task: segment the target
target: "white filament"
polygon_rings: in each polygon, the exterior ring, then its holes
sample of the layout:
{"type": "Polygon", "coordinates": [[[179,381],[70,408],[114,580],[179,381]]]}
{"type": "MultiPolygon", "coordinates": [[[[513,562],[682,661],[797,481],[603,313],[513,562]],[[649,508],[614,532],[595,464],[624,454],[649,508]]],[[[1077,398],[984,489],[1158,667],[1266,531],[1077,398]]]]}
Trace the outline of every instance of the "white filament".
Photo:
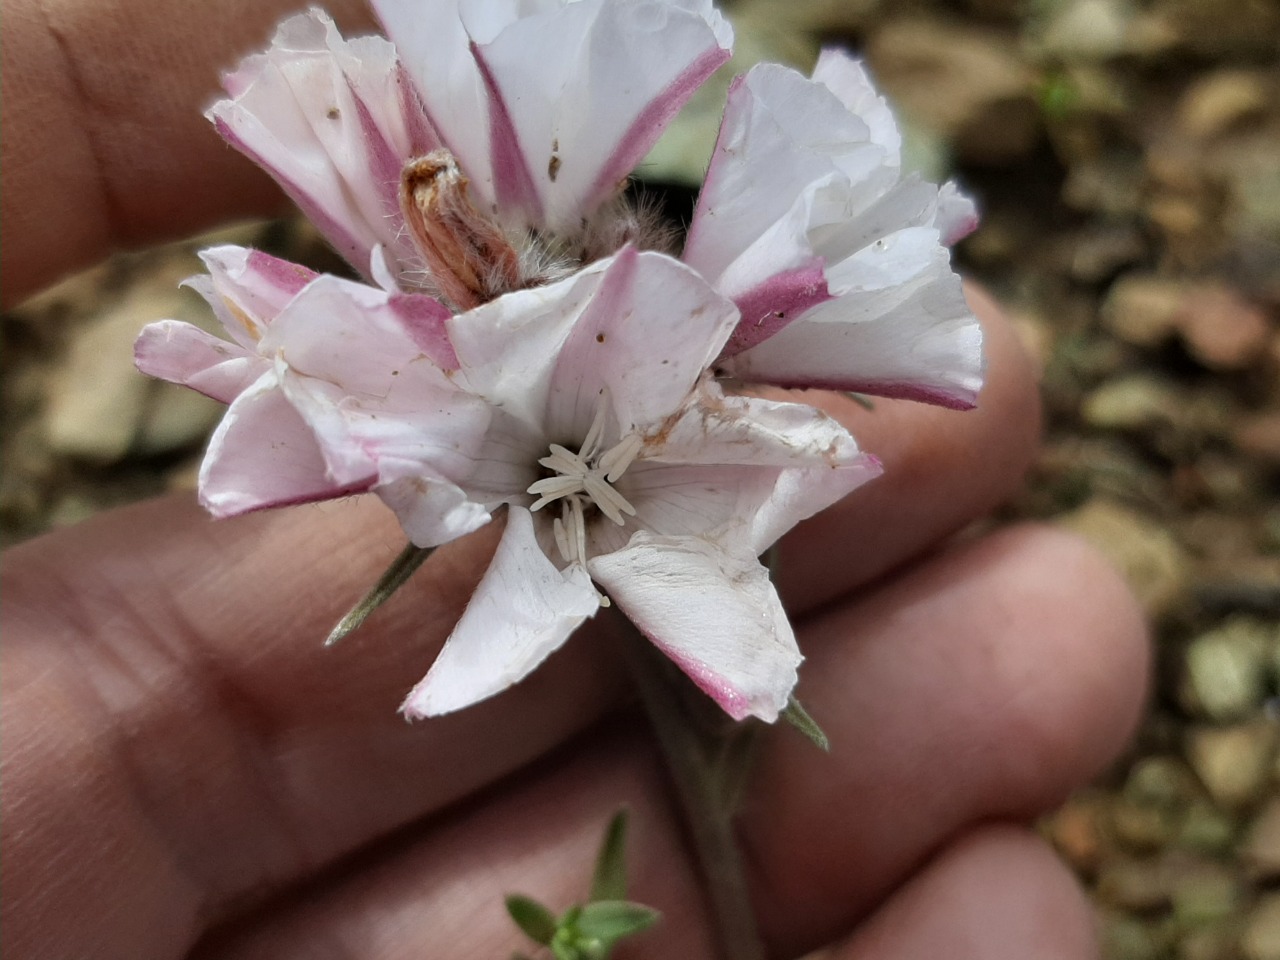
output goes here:
{"type": "Polygon", "coordinates": [[[569,563],[586,561],[586,506],[593,505],[614,524],[624,525],[626,516],[635,516],[635,507],[612,486],[637,457],[643,445],[643,439],[637,434],[630,434],[602,454],[598,451],[604,432],[607,403],[602,401],[577,454],[558,444],[549,444],[549,455],[540,459],[538,463],[556,474],[534,482],[526,492],[539,498],[529,507],[534,512],[558,500],[563,501],[561,516],[552,522],[555,541],[563,559],[569,563]]]}

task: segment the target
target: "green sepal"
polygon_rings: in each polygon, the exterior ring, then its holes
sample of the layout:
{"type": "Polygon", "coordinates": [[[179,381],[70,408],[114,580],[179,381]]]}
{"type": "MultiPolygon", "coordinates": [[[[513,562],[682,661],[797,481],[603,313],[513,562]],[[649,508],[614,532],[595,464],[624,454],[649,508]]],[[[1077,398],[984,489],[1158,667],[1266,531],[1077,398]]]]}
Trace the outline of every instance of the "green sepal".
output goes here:
{"type": "Polygon", "coordinates": [[[860,393],[850,391],[846,391],[845,395],[860,406],[869,411],[875,411],[875,406],[874,401],[869,397],[860,393]]]}
{"type": "Polygon", "coordinates": [[[325,647],[332,646],[354,631],[383,603],[393,595],[431,554],[434,548],[422,548],[410,543],[383,573],[372,589],[361,598],[333,629],[324,642],[325,647]]]}
{"type": "Polygon", "coordinates": [[[505,904],[508,913],[519,928],[534,941],[545,946],[550,946],[559,926],[553,914],[546,907],[529,897],[517,894],[505,897],[505,904]]]}
{"type": "Polygon", "coordinates": [[[590,951],[589,956],[605,957],[619,940],[638,933],[654,925],[660,918],[658,911],[641,904],[618,900],[589,902],[583,909],[577,923],[577,931],[583,947],[590,951]],[[595,953],[597,943],[604,951],[595,953]]]}
{"type": "Polygon", "coordinates": [[[795,696],[791,695],[788,700],[788,704],[782,714],[783,718],[812,742],[816,746],[825,752],[830,752],[830,741],[826,734],[800,703],[795,696]]]}
{"type": "Polygon", "coordinates": [[[590,887],[589,902],[625,900],[627,891],[627,883],[625,857],[625,847],[628,819],[628,811],[624,808],[616,813],[606,829],[597,859],[590,887]]]}

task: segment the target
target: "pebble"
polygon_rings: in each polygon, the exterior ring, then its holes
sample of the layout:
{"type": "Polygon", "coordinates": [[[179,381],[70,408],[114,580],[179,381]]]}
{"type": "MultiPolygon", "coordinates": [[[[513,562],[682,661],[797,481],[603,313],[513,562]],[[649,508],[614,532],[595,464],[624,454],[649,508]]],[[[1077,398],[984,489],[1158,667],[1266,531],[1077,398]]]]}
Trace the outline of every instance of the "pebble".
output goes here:
{"type": "Polygon", "coordinates": [[[1162,525],[1134,510],[1115,502],[1096,497],[1078,509],[1057,519],[1058,523],[1088,540],[1103,553],[1124,576],[1149,615],[1159,617],[1169,612],[1182,595],[1189,578],[1189,564],[1184,552],[1170,532],[1162,525]]]}
{"type": "Polygon", "coordinates": [[[1147,924],[1121,911],[1105,909],[1099,911],[1097,924],[1102,955],[1109,958],[1122,958],[1126,960],[1159,960],[1164,956],[1163,939],[1147,924]]]}
{"type": "Polygon", "coordinates": [[[1206,799],[1192,803],[1185,813],[1176,842],[1177,848],[1202,855],[1221,856],[1231,853],[1237,836],[1237,824],[1234,819],[1224,814],[1206,799]]]}
{"type": "Polygon", "coordinates": [[[1251,823],[1241,848],[1242,859],[1255,877],[1264,880],[1274,880],[1280,877],[1280,796],[1273,796],[1251,823]]]}
{"type": "Polygon", "coordinates": [[[1184,929],[1214,924],[1229,918],[1240,910],[1244,900],[1242,878],[1229,866],[1206,860],[1182,860],[1172,856],[1165,865],[1170,877],[1169,884],[1174,918],[1178,925],[1184,929]]]}
{"type": "Polygon", "coordinates": [[[1166,906],[1171,902],[1165,873],[1159,860],[1152,858],[1139,859],[1117,856],[1108,858],[1100,867],[1095,888],[1097,897],[1105,904],[1135,911],[1155,910],[1166,906]]]}
{"type": "Polygon", "coordinates": [[[1260,707],[1266,695],[1270,630],[1255,621],[1245,618],[1235,618],[1218,628],[1195,639],[1188,647],[1184,660],[1182,699],[1188,710],[1202,717],[1221,722],[1241,719],[1260,707]]]}
{"type": "Polygon", "coordinates": [[[1073,796],[1057,811],[1045,821],[1044,828],[1050,840],[1062,856],[1079,872],[1093,872],[1102,858],[1105,838],[1104,823],[1108,813],[1109,803],[1105,795],[1083,792],[1073,796]]]}
{"type": "Polygon", "coordinates": [[[1280,410],[1268,410],[1246,416],[1239,421],[1232,434],[1234,445],[1246,456],[1270,466],[1280,467],[1280,410]]]}
{"type": "Polygon", "coordinates": [[[1174,322],[1191,354],[1206,367],[1212,370],[1240,370],[1248,367],[1265,352],[1272,334],[1265,312],[1232,289],[1224,285],[1204,284],[1189,289],[1174,322]]]}
{"type": "Polygon", "coordinates": [[[1040,140],[1039,110],[1032,95],[1034,80],[1015,45],[995,30],[941,24],[933,20],[905,17],[888,21],[871,38],[866,51],[874,73],[889,96],[906,115],[950,143],[959,158],[986,165],[1003,165],[1028,155],[1040,140]]]}
{"type": "Polygon", "coordinates": [[[1186,751],[1189,763],[1216,803],[1225,810],[1241,810],[1259,801],[1267,788],[1276,754],[1277,725],[1265,719],[1242,724],[1222,727],[1194,726],[1187,735],[1186,751]]]}
{"type": "Polygon", "coordinates": [[[1159,277],[1131,274],[1118,279],[1111,287],[1101,313],[1105,327],[1122,340],[1138,346],[1149,347],[1158,345],[1171,335],[1175,327],[1175,318],[1182,304],[1183,296],[1181,285],[1159,277]]]}
{"type": "Polygon", "coordinates": [[[1178,122],[1183,132],[1191,138],[1207,140],[1218,137],[1247,121],[1258,118],[1265,113],[1270,99],[1265,82],[1257,73],[1241,70],[1221,70],[1199,78],[1184,93],[1177,107],[1178,122]]]}
{"type": "Polygon", "coordinates": [[[1081,410],[1082,420],[1091,426],[1102,429],[1145,430],[1160,424],[1171,424],[1173,416],[1183,405],[1179,392],[1173,386],[1144,372],[1107,381],[1087,396],[1081,410]]]}
{"type": "Polygon", "coordinates": [[[130,449],[147,412],[153,381],[137,371],[133,363],[133,342],[144,325],[163,318],[187,319],[193,314],[207,314],[197,295],[178,288],[179,281],[195,271],[187,258],[173,258],[149,284],[133,287],[121,300],[79,329],[68,350],[50,377],[48,402],[43,419],[51,447],[59,454],[102,463],[115,463],[130,449]]]}
{"type": "Polygon", "coordinates": [[[1125,50],[1128,22],[1131,16],[1129,4],[1120,0],[1069,0],[1069,2],[1052,4],[1052,13],[1043,27],[1036,47],[1039,55],[1069,61],[1105,59],[1118,55],[1125,50]]]}
{"type": "Polygon", "coordinates": [[[1244,957],[1248,960],[1280,960],[1280,893],[1270,893],[1261,897],[1249,914],[1240,944],[1244,957]]]}

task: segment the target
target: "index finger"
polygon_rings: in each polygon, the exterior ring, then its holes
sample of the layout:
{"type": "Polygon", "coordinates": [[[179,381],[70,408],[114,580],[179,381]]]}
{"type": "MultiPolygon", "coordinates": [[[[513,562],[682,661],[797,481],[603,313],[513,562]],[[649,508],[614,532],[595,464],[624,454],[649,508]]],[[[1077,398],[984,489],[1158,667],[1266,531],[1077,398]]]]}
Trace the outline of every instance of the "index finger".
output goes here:
{"type": "MultiPolygon", "coordinates": [[[[219,93],[218,74],[263,45],[282,14],[306,6],[305,0],[222,0],[210,3],[164,0],[5,0],[0,49],[3,65],[3,190],[0,194],[0,229],[8,240],[0,256],[4,278],[3,303],[9,306],[72,270],[95,262],[114,248],[185,236],[223,220],[271,211],[282,204],[282,195],[266,176],[222,142],[200,113],[219,93]]],[[[335,0],[327,8],[345,30],[368,33],[373,22],[360,0],[335,0]]]]}

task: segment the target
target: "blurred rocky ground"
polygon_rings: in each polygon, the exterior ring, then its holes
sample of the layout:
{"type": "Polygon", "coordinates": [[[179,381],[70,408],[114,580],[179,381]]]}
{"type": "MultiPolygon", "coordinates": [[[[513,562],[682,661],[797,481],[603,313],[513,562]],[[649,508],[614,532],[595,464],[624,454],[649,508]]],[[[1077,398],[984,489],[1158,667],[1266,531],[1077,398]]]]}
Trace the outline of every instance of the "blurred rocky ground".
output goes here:
{"type": "MultiPolygon", "coordinates": [[[[912,164],[936,177],[956,174],[981,201],[984,225],[957,251],[961,265],[1004,299],[1044,372],[1048,440],[1030,483],[1002,519],[1039,518],[1069,527],[1096,543],[1126,573],[1150,614],[1158,650],[1157,680],[1149,712],[1133,750],[1109,775],[1046,819],[1042,827],[1094,896],[1109,960],[1280,960],[1280,383],[1280,0],[736,0],[740,68],[761,57],[809,66],[821,43],[848,43],[861,50],[908,123],[912,164]]],[[[339,266],[308,226],[294,221],[243,226],[163,250],[121,256],[3,316],[0,543],[6,545],[117,504],[193,484],[201,448],[221,409],[193,393],[141,377],[131,367],[131,343],[141,325],[166,316],[211,326],[204,304],[177,282],[200,269],[193,251],[215,240],[252,244],[327,270],[339,266]]],[[[695,183],[706,161],[724,86],[702,94],[643,169],[647,177],[670,183],[695,183]]]]}

